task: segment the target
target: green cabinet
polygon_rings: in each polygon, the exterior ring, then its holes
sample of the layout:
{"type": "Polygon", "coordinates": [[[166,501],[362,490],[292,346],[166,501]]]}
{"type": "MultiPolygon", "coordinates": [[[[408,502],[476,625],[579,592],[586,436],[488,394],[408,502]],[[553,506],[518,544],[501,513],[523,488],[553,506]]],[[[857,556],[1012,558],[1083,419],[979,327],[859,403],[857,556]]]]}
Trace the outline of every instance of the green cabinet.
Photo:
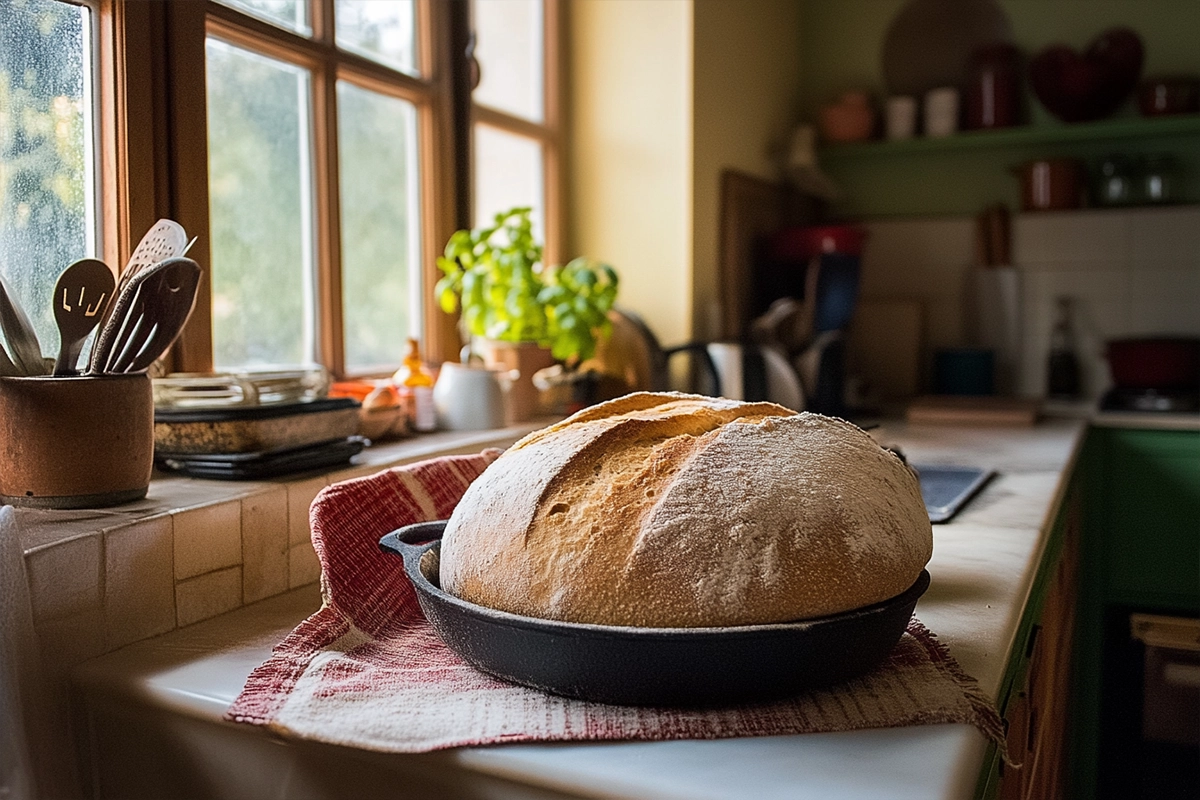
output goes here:
{"type": "Polygon", "coordinates": [[[1154,606],[1165,610],[1200,611],[1200,431],[1190,432],[1106,429],[1094,431],[1098,449],[1094,457],[1101,460],[1093,508],[1089,508],[1088,531],[1102,535],[1103,553],[1102,563],[1103,599],[1109,605],[1154,606]]]}
{"type": "Polygon", "coordinates": [[[1084,799],[1113,796],[1110,770],[1124,769],[1129,760],[1126,745],[1136,734],[1139,687],[1129,685],[1133,677],[1126,666],[1131,646],[1128,621],[1130,612],[1143,611],[1189,616],[1200,616],[1200,430],[1158,430],[1093,428],[1089,433],[1081,463],[1084,516],[1072,710],[1073,746],[1073,797],[1084,799]]]}

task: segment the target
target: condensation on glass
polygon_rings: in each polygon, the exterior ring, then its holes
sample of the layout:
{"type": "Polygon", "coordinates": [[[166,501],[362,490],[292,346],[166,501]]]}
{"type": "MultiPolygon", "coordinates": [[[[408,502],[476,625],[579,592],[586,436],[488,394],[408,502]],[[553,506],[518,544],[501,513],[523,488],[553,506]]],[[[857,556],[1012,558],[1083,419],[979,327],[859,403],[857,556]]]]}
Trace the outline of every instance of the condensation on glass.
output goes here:
{"type": "Polygon", "coordinates": [[[411,0],[389,0],[385,3],[374,0],[335,0],[335,36],[337,46],[411,75],[418,75],[415,28],[415,3],[411,0]]]}
{"type": "Polygon", "coordinates": [[[512,134],[489,125],[477,124],[474,128],[475,178],[475,225],[490,225],[498,212],[517,206],[529,206],[533,208],[532,216],[534,235],[542,241],[545,235],[544,212],[545,207],[542,145],[536,140],[512,134]]]}
{"type": "Polygon", "coordinates": [[[477,0],[472,4],[473,26],[476,37],[475,55],[480,64],[481,80],[473,95],[474,102],[536,122],[542,122],[544,118],[543,12],[541,0],[477,0]]]}
{"type": "Polygon", "coordinates": [[[57,352],[59,338],[50,299],[58,276],[72,261],[98,253],[96,150],[93,111],[93,20],[87,8],[50,0],[0,1],[0,273],[34,324],[44,355],[57,352]]]}
{"type": "Polygon", "coordinates": [[[309,13],[309,3],[305,0],[217,0],[222,4],[241,10],[268,22],[306,36],[310,36],[312,32],[309,13]]]}
{"type": "Polygon", "coordinates": [[[307,70],[210,38],[206,45],[212,295],[213,356],[218,368],[308,364],[316,358],[315,285],[313,258],[312,161],[310,99],[311,76],[307,70]]]}
{"type": "Polygon", "coordinates": [[[341,81],[337,84],[341,225],[344,351],[347,370],[361,372],[399,362],[407,336],[420,336],[420,304],[418,162],[416,108],[410,103],[341,81]]]}

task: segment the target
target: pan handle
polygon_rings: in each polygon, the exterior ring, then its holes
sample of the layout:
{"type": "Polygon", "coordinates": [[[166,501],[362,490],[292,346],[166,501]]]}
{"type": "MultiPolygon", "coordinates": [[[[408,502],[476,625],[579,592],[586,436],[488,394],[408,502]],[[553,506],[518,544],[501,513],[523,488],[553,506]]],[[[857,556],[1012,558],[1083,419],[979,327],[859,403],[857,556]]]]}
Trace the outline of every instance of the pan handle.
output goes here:
{"type": "Polygon", "coordinates": [[[380,539],[379,546],[381,550],[400,555],[405,561],[406,569],[416,568],[422,555],[440,540],[448,520],[434,520],[407,525],[389,533],[380,539]]]}

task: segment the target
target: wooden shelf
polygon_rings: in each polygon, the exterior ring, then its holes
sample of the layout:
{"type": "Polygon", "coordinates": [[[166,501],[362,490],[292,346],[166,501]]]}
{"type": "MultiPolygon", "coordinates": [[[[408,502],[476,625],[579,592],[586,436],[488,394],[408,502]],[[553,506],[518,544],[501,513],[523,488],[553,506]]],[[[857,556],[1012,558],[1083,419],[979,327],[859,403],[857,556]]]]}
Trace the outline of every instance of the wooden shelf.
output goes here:
{"type": "Polygon", "coordinates": [[[825,145],[820,150],[821,161],[829,163],[860,159],[897,157],[909,155],[930,155],[960,151],[982,151],[1045,145],[1098,142],[1150,138],[1200,135],[1200,114],[1152,118],[1128,117],[1087,123],[1031,125],[993,130],[963,132],[944,138],[916,138],[898,141],[874,141],[825,145]]]}

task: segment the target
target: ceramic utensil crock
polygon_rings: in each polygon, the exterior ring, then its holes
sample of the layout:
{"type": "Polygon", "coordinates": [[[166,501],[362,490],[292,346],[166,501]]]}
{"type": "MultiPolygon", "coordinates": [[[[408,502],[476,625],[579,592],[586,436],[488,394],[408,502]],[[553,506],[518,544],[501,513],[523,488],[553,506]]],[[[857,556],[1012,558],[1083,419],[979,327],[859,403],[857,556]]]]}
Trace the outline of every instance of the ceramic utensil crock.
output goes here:
{"type": "Polygon", "coordinates": [[[152,470],[154,442],[152,386],[146,373],[76,377],[0,377],[0,504],[56,509],[105,507],[136,500],[146,495],[152,470]]]}

